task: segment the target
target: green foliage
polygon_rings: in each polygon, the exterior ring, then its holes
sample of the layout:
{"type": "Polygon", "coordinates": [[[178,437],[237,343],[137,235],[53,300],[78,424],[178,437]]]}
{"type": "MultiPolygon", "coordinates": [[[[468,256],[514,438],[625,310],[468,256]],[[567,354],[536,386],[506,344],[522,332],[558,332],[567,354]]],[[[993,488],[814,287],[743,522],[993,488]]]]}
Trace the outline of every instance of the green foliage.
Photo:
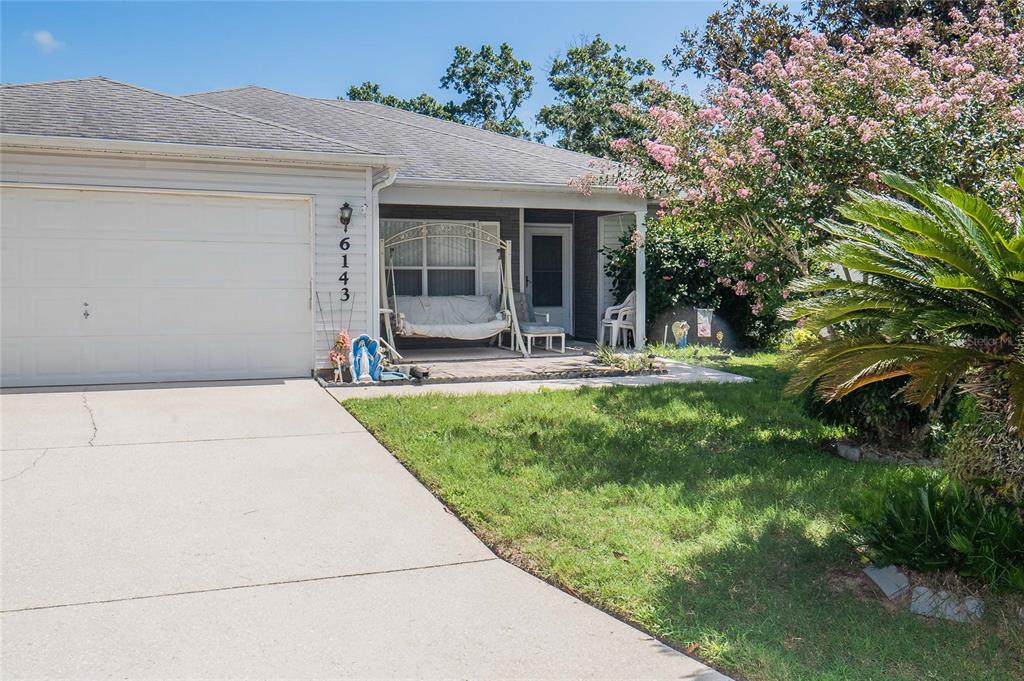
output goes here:
{"type": "Polygon", "coordinates": [[[654,355],[686,363],[718,367],[733,359],[733,353],[730,349],[721,348],[716,345],[692,344],[682,347],[657,343],[650,346],[649,350],[654,355]]]}
{"type": "Polygon", "coordinates": [[[452,116],[446,107],[429,94],[423,93],[413,98],[404,99],[391,95],[387,95],[382,92],[379,84],[365,81],[361,84],[349,87],[346,94],[347,99],[355,101],[369,101],[445,120],[452,120],[452,116]]]}
{"type": "Polygon", "coordinates": [[[788,55],[768,54],[748,68],[731,71],[710,84],[699,110],[635,106],[631,114],[652,131],[648,140],[616,146],[621,162],[599,177],[579,181],[582,188],[600,181],[614,182],[622,193],[662,199],[664,210],[728,235],[736,251],[761,251],[767,258],[791,262],[805,275],[818,265],[807,253],[831,235],[813,226],[822,219],[833,216],[851,188],[882,191],[878,170],[886,169],[943,182],[980,196],[1009,220],[1021,202],[1021,193],[1009,179],[1024,144],[1024,42],[990,3],[972,24],[959,17],[944,29],[909,22],[894,29],[875,28],[863,37],[799,33],[792,38],[788,55]]]}
{"type": "Polygon", "coordinates": [[[555,103],[542,107],[537,117],[538,121],[557,137],[556,146],[596,156],[603,156],[609,152],[611,142],[618,138],[638,139],[646,132],[643,128],[615,111],[617,103],[646,101],[650,94],[649,84],[643,79],[654,74],[654,65],[645,59],[634,59],[626,55],[624,46],[610,44],[597,35],[592,41],[571,46],[564,57],[556,57],[551,64],[548,82],[555,95],[555,103]]]}
{"type": "Polygon", "coordinates": [[[762,59],[769,50],[781,55],[787,52],[790,38],[799,30],[801,22],[799,16],[792,13],[785,3],[765,2],[758,0],[729,0],[723,8],[710,14],[703,29],[683,29],[677,44],[664,60],[664,66],[676,77],[691,69],[700,77],[726,75],[733,69],[745,70],[762,59]]]}
{"type": "Polygon", "coordinates": [[[618,352],[613,347],[606,345],[599,345],[597,349],[596,358],[599,363],[608,366],[617,368],[630,373],[638,373],[649,372],[655,368],[656,363],[652,355],[645,352],[618,352]]]}
{"type": "Polygon", "coordinates": [[[904,480],[866,494],[852,512],[850,537],[877,565],[898,564],[920,571],[954,570],[961,575],[981,580],[991,588],[1024,592],[1024,522],[1019,510],[969,491],[959,483],[932,475],[916,480],[904,480]]]}
{"type": "Polygon", "coordinates": [[[968,394],[960,401],[958,420],[953,429],[952,439],[945,451],[944,464],[952,475],[978,489],[1024,508],[1024,439],[1011,434],[1005,427],[1005,420],[1008,409],[1007,380],[999,375],[992,376],[984,374],[972,378],[968,394]]]}
{"type": "Polygon", "coordinates": [[[349,87],[346,97],[351,100],[375,102],[445,120],[450,120],[521,138],[530,138],[531,134],[515,113],[532,94],[534,80],[529,62],[516,58],[511,47],[503,42],[496,51],[491,45],[484,45],[475,54],[466,46],[456,46],[453,59],[440,81],[441,88],[452,90],[465,96],[462,102],[450,101],[444,104],[425,92],[409,100],[383,93],[379,84],[368,81],[349,87]]]}
{"type": "MultiPolygon", "coordinates": [[[[882,195],[851,191],[852,201],[839,209],[846,223],[826,219],[820,224],[835,240],[819,248],[818,257],[864,275],[851,279],[811,275],[791,284],[792,289],[812,295],[788,305],[781,312],[788,319],[803,319],[809,329],[831,329],[827,339],[801,350],[798,369],[789,386],[793,392],[814,387],[825,399],[839,399],[869,384],[897,377],[908,378],[900,393],[908,401],[919,406],[942,405],[956,385],[975,370],[1000,368],[1008,380],[1009,429],[1024,435],[1024,358],[1019,344],[1024,335],[1024,282],[1015,273],[1024,272],[1024,238],[1019,215],[1013,222],[1003,218],[980,199],[943,184],[931,188],[900,175],[885,173],[882,178],[889,187],[915,200],[916,204],[882,195]]],[[[1024,187],[1024,168],[1020,168],[1016,178],[1024,187]]]]}
{"type": "Polygon", "coordinates": [[[906,379],[894,379],[875,383],[837,400],[828,401],[809,391],[804,394],[805,408],[808,414],[821,419],[827,423],[851,427],[861,441],[886,447],[913,448],[931,444],[920,442],[922,426],[928,423],[928,414],[917,407],[899,399],[897,394],[906,384],[906,379]]]}
{"type": "MultiPolygon", "coordinates": [[[[717,316],[727,323],[740,344],[758,346],[766,344],[778,331],[776,310],[783,301],[784,284],[794,273],[794,267],[784,261],[762,260],[748,260],[749,254],[731,249],[726,236],[719,230],[700,227],[671,216],[665,216],[649,223],[645,239],[646,259],[647,311],[649,323],[666,311],[683,307],[714,308],[717,316]]],[[[614,292],[619,300],[635,288],[635,249],[632,232],[621,236],[619,248],[604,252],[607,257],[606,272],[612,279],[614,292]]]]}
{"type": "Polygon", "coordinates": [[[503,42],[496,51],[491,45],[484,45],[474,54],[469,47],[459,45],[455,47],[455,54],[441,81],[441,86],[466,96],[461,103],[451,103],[447,106],[454,120],[511,136],[529,138],[530,134],[521,120],[516,116],[516,112],[533,91],[534,78],[530,72],[532,67],[528,61],[518,59],[509,44],[503,42]]]}
{"type": "MultiPolygon", "coordinates": [[[[940,37],[946,34],[944,27],[951,22],[950,10],[959,10],[971,21],[976,20],[987,0],[901,0],[897,1],[861,0],[803,0],[802,11],[791,12],[792,3],[757,0],[728,0],[723,8],[710,14],[703,28],[683,30],[676,45],[664,61],[664,65],[675,77],[690,69],[700,76],[726,75],[733,69],[746,70],[763,59],[769,50],[784,58],[789,54],[790,39],[803,30],[810,29],[826,34],[836,41],[843,35],[863,36],[873,27],[900,27],[910,19],[937,25],[940,37]]],[[[998,4],[1010,28],[1020,27],[1024,22],[1024,6],[1017,0],[999,0],[998,4]]]]}
{"type": "MultiPolygon", "coordinates": [[[[939,24],[940,36],[945,34],[944,28],[951,23],[950,11],[957,10],[972,22],[978,18],[983,7],[993,0],[905,0],[881,2],[877,0],[803,0],[803,20],[817,30],[836,36],[845,34],[864,35],[872,26],[899,27],[910,19],[939,24]]],[[[1018,0],[998,0],[994,3],[998,6],[1010,27],[1014,29],[1022,25],[1022,6],[1018,0]]]]}

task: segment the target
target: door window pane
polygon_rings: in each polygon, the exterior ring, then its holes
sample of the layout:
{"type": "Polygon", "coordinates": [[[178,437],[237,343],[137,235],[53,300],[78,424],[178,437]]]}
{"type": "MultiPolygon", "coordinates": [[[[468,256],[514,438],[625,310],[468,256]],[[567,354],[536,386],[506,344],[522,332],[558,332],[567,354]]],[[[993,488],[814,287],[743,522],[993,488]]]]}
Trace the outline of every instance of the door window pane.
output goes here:
{"type": "Polygon", "coordinates": [[[532,299],[534,307],[563,307],[563,271],[562,236],[533,235],[531,242],[532,269],[531,278],[532,299]]]}

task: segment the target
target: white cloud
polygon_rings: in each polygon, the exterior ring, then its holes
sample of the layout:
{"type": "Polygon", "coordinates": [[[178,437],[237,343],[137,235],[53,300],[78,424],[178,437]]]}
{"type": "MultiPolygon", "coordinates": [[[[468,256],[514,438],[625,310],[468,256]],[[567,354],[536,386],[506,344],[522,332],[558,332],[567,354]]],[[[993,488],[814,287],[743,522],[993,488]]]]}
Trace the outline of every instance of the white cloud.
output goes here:
{"type": "Polygon", "coordinates": [[[37,30],[30,33],[30,37],[38,48],[45,53],[51,53],[59,50],[63,48],[64,44],[56,39],[50,31],[46,30],[37,30]]]}

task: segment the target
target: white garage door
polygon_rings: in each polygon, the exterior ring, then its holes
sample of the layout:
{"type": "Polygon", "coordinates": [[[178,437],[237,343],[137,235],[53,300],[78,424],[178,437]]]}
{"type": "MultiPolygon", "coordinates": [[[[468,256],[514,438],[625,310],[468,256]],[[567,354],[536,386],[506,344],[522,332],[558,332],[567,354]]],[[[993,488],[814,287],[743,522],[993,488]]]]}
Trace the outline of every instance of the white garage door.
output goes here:
{"type": "Polygon", "coordinates": [[[51,385],[308,376],[311,367],[310,256],[310,205],[308,199],[218,196],[198,194],[11,187],[2,188],[0,239],[2,246],[2,354],[0,368],[3,386],[51,385]]]}

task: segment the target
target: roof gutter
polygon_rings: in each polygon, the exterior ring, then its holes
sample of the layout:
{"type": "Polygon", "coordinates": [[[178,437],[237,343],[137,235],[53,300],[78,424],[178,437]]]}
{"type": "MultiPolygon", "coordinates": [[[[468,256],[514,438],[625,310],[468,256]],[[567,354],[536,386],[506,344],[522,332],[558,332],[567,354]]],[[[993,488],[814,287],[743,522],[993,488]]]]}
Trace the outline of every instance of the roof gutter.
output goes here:
{"type": "MultiPolygon", "coordinates": [[[[400,178],[396,184],[403,187],[461,187],[482,190],[503,190],[571,193],[578,194],[579,190],[567,184],[549,183],[516,182],[512,181],[507,182],[476,180],[457,180],[437,178],[400,178]]],[[[597,185],[590,188],[591,193],[612,194],[619,194],[618,190],[615,186],[605,185],[597,185]]],[[[581,168],[581,176],[585,173],[581,168]]]]}
{"type": "Polygon", "coordinates": [[[94,138],[84,138],[4,133],[0,135],[0,147],[5,151],[23,151],[27,152],[98,155],[117,155],[152,158],[236,162],[332,167],[344,166],[399,167],[404,164],[404,157],[395,155],[348,152],[324,152],[203,145],[94,138]]]}

